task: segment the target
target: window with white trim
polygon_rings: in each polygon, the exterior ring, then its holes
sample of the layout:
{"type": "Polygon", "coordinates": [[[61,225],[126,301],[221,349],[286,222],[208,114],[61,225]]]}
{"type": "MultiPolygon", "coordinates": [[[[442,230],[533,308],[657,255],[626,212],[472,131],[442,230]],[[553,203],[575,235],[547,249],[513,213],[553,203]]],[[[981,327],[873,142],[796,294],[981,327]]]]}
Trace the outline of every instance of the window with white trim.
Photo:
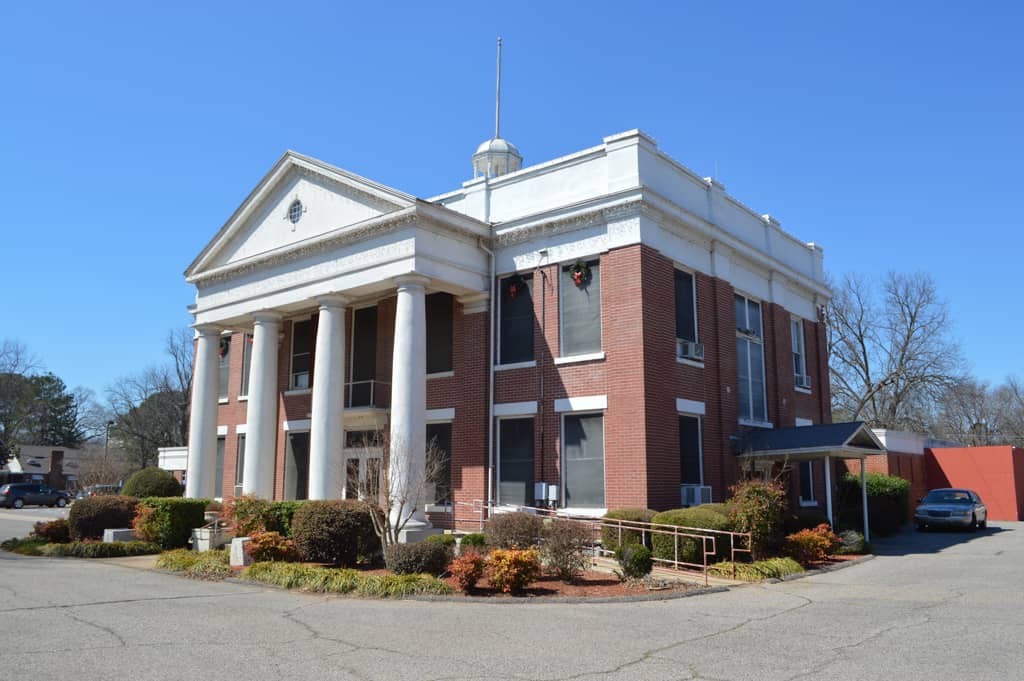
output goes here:
{"type": "Polygon", "coordinates": [[[215,477],[214,497],[219,498],[223,497],[224,471],[225,450],[226,442],[226,437],[221,436],[217,440],[215,477]]]}
{"type": "Polygon", "coordinates": [[[560,297],[561,341],[560,356],[564,357],[600,352],[602,348],[601,327],[601,294],[599,260],[592,260],[563,266],[561,271],[560,286],[560,297]]]}
{"type": "Polygon", "coordinates": [[[498,464],[499,470],[498,499],[499,503],[532,506],[534,502],[534,418],[503,418],[498,421],[498,464]]]}
{"type": "Polygon", "coordinates": [[[499,286],[500,295],[499,306],[499,364],[511,364],[534,361],[534,330],[535,322],[532,295],[533,291],[533,274],[514,274],[500,279],[499,286]]]}
{"type": "Polygon", "coordinates": [[[690,273],[676,268],[674,272],[675,306],[675,320],[677,347],[677,356],[684,358],[699,359],[703,358],[703,349],[697,350],[696,345],[698,340],[697,327],[697,316],[695,286],[695,277],[690,273]]]}
{"type": "Polygon", "coordinates": [[[244,465],[245,461],[245,452],[246,434],[238,434],[237,439],[236,464],[235,471],[234,497],[241,497],[243,493],[244,465]]]}
{"type": "Polygon", "coordinates": [[[229,378],[230,374],[231,342],[232,338],[230,335],[222,335],[219,341],[218,356],[219,354],[218,373],[218,399],[223,401],[228,399],[229,378]]]}
{"type": "Polygon", "coordinates": [[[289,388],[294,390],[311,388],[312,366],[313,325],[311,319],[292,322],[292,346],[289,388]]]}
{"type": "Polygon", "coordinates": [[[791,319],[791,340],[794,376],[798,377],[798,385],[800,385],[800,379],[806,377],[806,363],[805,344],[803,322],[801,319],[791,319]]]}
{"type": "Polygon", "coordinates": [[[563,434],[565,506],[575,508],[605,508],[605,469],[603,413],[590,414],[564,414],[563,419],[563,434]]]}
{"type": "Polygon", "coordinates": [[[738,294],[734,298],[736,321],[736,344],[739,385],[738,396],[740,420],[762,423],[767,421],[763,330],[760,303],[738,294]]]}
{"type": "Polygon", "coordinates": [[[248,396],[251,368],[253,335],[246,333],[243,336],[243,349],[242,368],[240,392],[239,394],[242,398],[248,396]]]}

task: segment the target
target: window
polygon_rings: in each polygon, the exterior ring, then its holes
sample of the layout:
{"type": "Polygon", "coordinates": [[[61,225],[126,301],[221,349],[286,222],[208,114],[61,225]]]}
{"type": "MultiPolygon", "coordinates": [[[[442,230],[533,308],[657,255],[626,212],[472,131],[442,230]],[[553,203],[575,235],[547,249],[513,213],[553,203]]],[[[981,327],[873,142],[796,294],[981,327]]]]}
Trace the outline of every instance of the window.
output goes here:
{"type": "Polygon", "coordinates": [[[312,320],[293,321],[292,330],[292,345],[291,372],[289,385],[290,389],[309,389],[311,384],[312,358],[312,345],[313,341],[312,320]]]}
{"type": "Polygon", "coordinates": [[[675,268],[675,311],[676,339],[685,341],[697,342],[696,304],[695,300],[694,275],[675,268]]]}
{"type": "Polygon", "coordinates": [[[242,371],[240,392],[240,396],[248,396],[251,368],[253,336],[247,333],[243,335],[243,346],[242,371]]]}
{"type": "Polygon", "coordinates": [[[701,447],[701,429],[700,418],[695,416],[679,416],[679,435],[681,484],[688,485],[703,485],[701,447]]]}
{"type": "Polygon", "coordinates": [[[598,260],[589,262],[563,266],[562,271],[560,289],[561,297],[560,311],[561,317],[561,356],[565,357],[574,355],[601,352],[601,318],[600,273],[598,260]],[[580,278],[580,284],[576,283],[576,268],[582,264],[586,271],[585,275],[580,278]]]}
{"type": "Polygon", "coordinates": [[[237,445],[234,493],[235,498],[243,495],[244,468],[245,456],[245,450],[246,434],[238,434],[237,445]]]}
{"type": "Polygon", "coordinates": [[[605,507],[604,467],[603,414],[568,414],[563,417],[563,435],[565,466],[565,503],[567,507],[584,508],[601,508],[605,507]]]}
{"type": "Polygon", "coordinates": [[[739,417],[741,421],[766,422],[767,418],[764,367],[764,350],[760,303],[737,294],[734,299],[736,319],[736,341],[739,383],[739,417]]]}
{"type": "Polygon", "coordinates": [[[352,348],[348,407],[359,407],[372,406],[376,401],[374,386],[376,374],[377,325],[377,306],[356,309],[353,313],[352,348]]]}
{"type": "Polygon", "coordinates": [[[426,335],[426,370],[428,374],[452,371],[453,363],[453,298],[450,294],[442,292],[425,296],[426,335]]]}
{"type": "Polygon", "coordinates": [[[221,337],[219,342],[218,387],[218,399],[223,401],[228,399],[228,391],[230,368],[231,344],[231,336],[226,335],[221,337]]]}
{"type": "Polygon", "coordinates": [[[498,421],[499,433],[499,474],[498,499],[501,504],[533,505],[534,459],[534,418],[522,418],[520,419],[502,419],[498,421]]]}
{"type": "Polygon", "coordinates": [[[791,319],[791,339],[794,375],[797,379],[797,387],[807,387],[808,382],[806,379],[806,366],[805,345],[803,323],[801,319],[791,319]]]}
{"type": "Polygon", "coordinates": [[[799,465],[800,489],[800,501],[801,505],[816,505],[816,501],[814,488],[813,465],[813,461],[801,461],[799,465]]]}
{"type": "Polygon", "coordinates": [[[214,495],[219,498],[223,496],[224,475],[224,466],[226,437],[218,437],[217,444],[216,465],[214,495]]]}
{"type": "Polygon", "coordinates": [[[516,274],[501,279],[499,289],[500,294],[499,305],[500,323],[499,346],[499,364],[509,364],[534,361],[534,314],[532,297],[533,281],[533,274],[521,275],[516,274]]]}
{"type": "Polygon", "coordinates": [[[432,502],[436,504],[451,504],[451,441],[452,427],[451,423],[435,423],[426,425],[427,462],[428,470],[433,474],[431,479],[434,489],[432,502]]]}
{"type": "Polygon", "coordinates": [[[309,442],[310,436],[308,432],[289,433],[286,451],[284,482],[284,499],[289,500],[305,500],[308,496],[309,449],[309,442]]]}

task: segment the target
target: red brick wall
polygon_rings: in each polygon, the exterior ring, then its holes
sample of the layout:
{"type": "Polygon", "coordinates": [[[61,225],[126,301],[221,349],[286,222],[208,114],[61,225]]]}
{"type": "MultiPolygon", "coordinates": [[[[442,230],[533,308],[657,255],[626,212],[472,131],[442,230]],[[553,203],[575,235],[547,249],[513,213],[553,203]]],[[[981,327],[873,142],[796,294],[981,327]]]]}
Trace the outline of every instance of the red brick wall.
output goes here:
{"type": "Polygon", "coordinates": [[[991,446],[987,447],[939,448],[926,450],[928,478],[930,487],[961,487],[973,490],[980,495],[992,520],[1024,521],[1024,450],[1009,446],[991,446]]]}

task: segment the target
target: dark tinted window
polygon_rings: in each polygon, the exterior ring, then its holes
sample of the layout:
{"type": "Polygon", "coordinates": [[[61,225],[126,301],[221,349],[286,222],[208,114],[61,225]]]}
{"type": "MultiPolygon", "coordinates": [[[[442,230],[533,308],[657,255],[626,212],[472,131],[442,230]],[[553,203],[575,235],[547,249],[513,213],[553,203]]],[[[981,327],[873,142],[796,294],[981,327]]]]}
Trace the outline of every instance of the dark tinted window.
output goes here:
{"type": "Polygon", "coordinates": [[[693,342],[697,342],[694,297],[694,283],[693,276],[689,273],[675,269],[675,308],[676,338],[693,342]]]}
{"type": "Polygon", "coordinates": [[[601,319],[600,272],[597,260],[588,263],[589,274],[578,286],[575,281],[572,264],[563,268],[561,282],[561,356],[567,356],[599,352],[601,348],[601,319]]]}
{"type": "Polygon", "coordinates": [[[587,415],[568,415],[564,417],[565,473],[565,484],[566,506],[600,508],[605,504],[604,486],[603,414],[589,414],[587,415]]]}
{"type": "Polygon", "coordinates": [[[500,345],[499,364],[505,364],[532,361],[534,357],[534,315],[532,298],[533,280],[532,274],[526,275],[515,275],[501,279],[499,288],[500,292],[500,345]]]}
{"type": "Polygon", "coordinates": [[[531,417],[522,419],[504,419],[499,422],[499,501],[504,504],[533,505],[534,459],[534,421],[531,417]]]}
{"type": "Polygon", "coordinates": [[[353,313],[353,333],[352,364],[350,374],[351,385],[349,390],[350,406],[354,407],[371,405],[371,396],[375,396],[370,382],[376,379],[377,317],[377,307],[357,308],[353,313]]]}
{"type": "Polygon", "coordinates": [[[452,371],[453,337],[453,298],[450,294],[442,292],[429,295],[425,298],[427,362],[426,367],[427,374],[452,371]]]}
{"type": "Polygon", "coordinates": [[[432,481],[434,487],[434,495],[433,502],[438,504],[451,503],[451,423],[436,423],[426,425],[426,437],[428,462],[428,469],[434,473],[432,481]]]}
{"type": "Polygon", "coordinates": [[[701,452],[700,431],[700,419],[692,416],[679,416],[680,444],[681,484],[688,484],[697,485],[702,484],[700,456],[701,452]]]}

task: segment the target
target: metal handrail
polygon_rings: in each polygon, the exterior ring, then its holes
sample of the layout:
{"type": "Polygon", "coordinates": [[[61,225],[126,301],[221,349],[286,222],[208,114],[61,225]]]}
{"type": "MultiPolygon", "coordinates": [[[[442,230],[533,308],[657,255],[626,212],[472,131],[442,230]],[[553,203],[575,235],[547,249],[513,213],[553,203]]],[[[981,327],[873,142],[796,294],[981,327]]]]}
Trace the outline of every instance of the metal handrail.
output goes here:
{"type": "Polygon", "coordinates": [[[372,407],[379,407],[383,405],[377,405],[377,383],[386,386],[390,386],[390,382],[381,381],[373,379],[358,381],[351,381],[345,384],[348,394],[346,402],[346,407],[351,408],[354,406],[361,407],[365,406],[372,407]],[[369,399],[367,404],[353,405],[354,390],[356,386],[368,385],[370,386],[369,395],[369,399]]]}

